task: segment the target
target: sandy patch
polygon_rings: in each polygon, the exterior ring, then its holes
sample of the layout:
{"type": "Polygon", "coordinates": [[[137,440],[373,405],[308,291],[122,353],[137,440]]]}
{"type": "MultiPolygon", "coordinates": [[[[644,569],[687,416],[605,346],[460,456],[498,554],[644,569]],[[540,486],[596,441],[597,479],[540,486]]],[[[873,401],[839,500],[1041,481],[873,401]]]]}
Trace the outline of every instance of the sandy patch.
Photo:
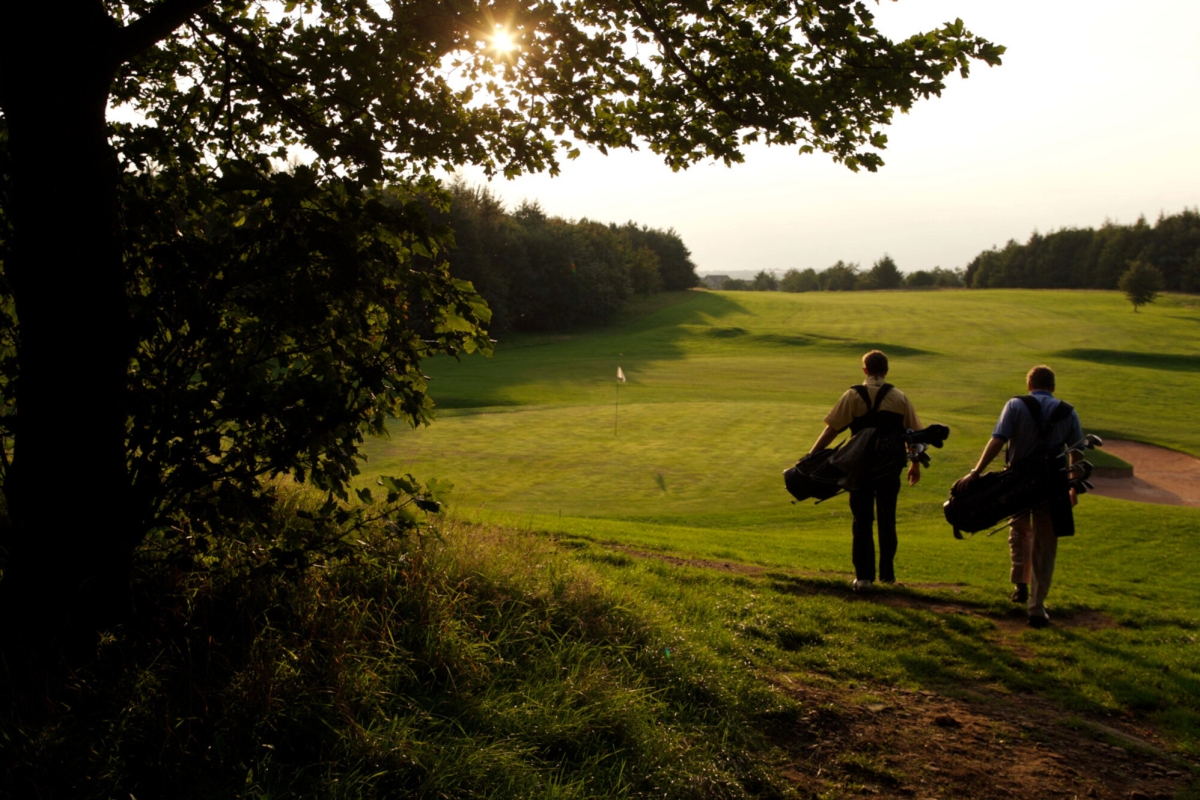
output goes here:
{"type": "Polygon", "coordinates": [[[1132,501],[1174,505],[1200,506],[1200,460],[1189,455],[1150,445],[1117,439],[1107,439],[1104,450],[1132,464],[1134,468],[1133,478],[1109,478],[1093,477],[1094,493],[1103,496],[1132,501]]]}

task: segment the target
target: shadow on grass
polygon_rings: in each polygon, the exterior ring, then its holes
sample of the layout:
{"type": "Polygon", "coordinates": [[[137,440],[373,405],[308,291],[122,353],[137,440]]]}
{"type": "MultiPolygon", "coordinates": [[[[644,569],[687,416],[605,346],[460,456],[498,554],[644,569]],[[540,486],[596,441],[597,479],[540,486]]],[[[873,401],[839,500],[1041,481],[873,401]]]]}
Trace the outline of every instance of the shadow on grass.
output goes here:
{"type": "MultiPolygon", "coordinates": [[[[882,341],[866,341],[811,332],[755,333],[752,328],[733,324],[756,315],[736,297],[708,292],[681,292],[637,303],[610,326],[568,332],[511,334],[497,344],[496,357],[489,362],[473,362],[471,369],[457,377],[454,383],[440,382],[435,400],[440,409],[457,409],[525,404],[513,400],[509,390],[528,383],[552,380],[575,383],[592,363],[610,364],[619,358],[632,380],[636,376],[629,363],[667,362],[680,360],[694,352],[697,342],[774,350],[804,348],[836,354],[851,353],[858,355],[876,348],[900,357],[928,355],[930,351],[882,341]],[[527,351],[555,345],[553,358],[527,351]]],[[[433,375],[441,361],[433,359],[429,370],[433,375]]]]}
{"type": "MultiPolygon", "coordinates": [[[[910,679],[924,685],[938,685],[951,692],[981,685],[1000,685],[1010,691],[1035,692],[1077,711],[1098,714],[1110,712],[1102,698],[1107,696],[1128,713],[1148,716],[1186,748],[1200,714],[1200,678],[1188,659],[1145,649],[1145,640],[1171,640],[1194,642],[1192,620],[1170,617],[1145,620],[1146,631],[1131,631],[1129,622],[1119,622],[1097,608],[1074,607],[1057,611],[1051,629],[1031,633],[1026,626],[1023,608],[1001,611],[995,602],[956,597],[899,586],[855,596],[841,582],[771,573],[761,576],[771,589],[782,594],[845,600],[848,626],[867,626],[857,637],[862,645],[894,649],[890,661],[910,679]],[[1079,668],[1088,679],[1080,681],[1079,668]]],[[[776,644],[784,652],[821,644],[831,635],[824,630],[804,637],[787,628],[776,644]]]]}
{"type": "MultiPolygon", "coordinates": [[[[1059,626],[1055,631],[1072,649],[1081,652],[1085,661],[1092,664],[1107,663],[1121,665],[1121,669],[1110,671],[1106,678],[1106,688],[1118,702],[1130,710],[1141,713],[1173,712],[1177,715],[1200,714],[1200,678],[1186,668],[1147,658],[1142,649],[1131,643],[1116,643],[1081,635],[1079,631],[1059,626]],[[1192,698],[1191,704],[1179,704],[1179,698],[1192,698]]],[[[1157,635],[1164,637],[1170,636],[1171,622],[1165,621],[1157,635]]]]}
{"type": "Polygon", "coordinates": [[[1055,352],[1052,356],[1092,362],[1109,366],[1134,367],[1176,372],[1200,372],[1200,355],[1134,352],[1130,351],[1099,349],[1069,349],[1055,352]]]}
{"type": "MultiPolygon", "coordinates": [[[[495,358],[488,360],[473,359],[471,368],[452,383],[440,383],[435,399],[439,409],[463,409],[529,405],[523,400],[514,400],[508,393],[510,389],[532,382],[545,382],[550,375],[561,381],[575,381],[579,366],[599,361],[608,364],[619,353],[629,372],[629,362],[679,360],[687,355],[682,340],[695,336],[695,328],[706,328],[733,314],[751,314],[740,302],[723,295],[689,291],[662,294],[641,302],[635,302],[610,325],[549,333],[514,333],[503,336],[497,344],[495,358]],[[559,346],[550,364],[545,356],[527,351],[545,346],[559,346]]],[[[436,378],[439,366],[450,361],[451,357],[441,356],[428,360],[428,369],[436,378]]]]}
{"type": "Polygon", "coordinates": [[[714,327],[706,329],[704,336],[721,339],[743,339],[750,344],[787,347],[820,347],[849,350],[858,353],[878,348],[894,356],[914,356],[931,354],[931,351],[896,344],[877,341],[864,341],[847,338],[817,334],[752,334],[744,328],[736,327],[714,327]]]}

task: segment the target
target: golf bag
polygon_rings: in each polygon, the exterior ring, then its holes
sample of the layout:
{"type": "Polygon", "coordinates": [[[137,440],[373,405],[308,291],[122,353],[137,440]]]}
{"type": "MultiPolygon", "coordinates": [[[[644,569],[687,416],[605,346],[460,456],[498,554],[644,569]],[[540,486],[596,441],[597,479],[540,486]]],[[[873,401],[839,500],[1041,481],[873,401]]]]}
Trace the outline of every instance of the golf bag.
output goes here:
{"type": "Polygon", "coordinates": [[[818,501],[831,498],[842,489],[838,482],[842,475],[841,471],[828,464],[830,459],[841,447],[831,449],[825,449],[806,455],[795,465],[784,471],[785,488],[799,501],[815,497],[818,501]]]}
{"type": "MultiPolygon", "coordinates": [[[[1056,535],[1060,537],[1074,535],[1074,522],[1069,490],[1072,486],[1067,450],[1063,444],[1053,445],[1045,439],[1054,424],[1070,415],[1074,408],[1065,402],[1059,403],[1048,420],[1042,422],[1040,405],[1032,396],[1021,397],[1039,431],[1038,444],[1032,454],[999,472],[989,472],[970,482],[964,490],[956,492],[952,489],[950,498],[943,504],[944,516],[953,529],[956,538],[962,538],[962,532],[974,533],[996,526],[1002,522],[1028,513],[1039,504],[1048,502],[1056,535]]],[[[1088,436],[1083,442],[1072,446],[1072,450],[1100,443],[1099,438],[1088,436]]]]}
{"type": "Polygon", "coordinates": [[[906,430],[901,436],[889,436],[878,442],[876,429],[868,428],[861,430],[845,443],[809,454],[783,473],[786,490],[798,500],[814,498],[819,502],[833,497],[841,491],[857,488],[856,482],[884,475],[903,466],[907,459],[917,460],[928,467],[929,458],[925,451],[928,445],[940,448],[949,434],[948,426],[934,424],[919,431],[906,430]]]}
{"type": "Polygon", "coordinates": [[[1073,535],[1074,525],[1069,492],[1070,485],[1064,455],[1044,452],[1028,458],[999,472],[990,472],[978,477],[961,492],[953,493],[943,506],[945,518],[953,528],[956,538],[962,538],[961,532],[975,533],[996,526],[1004,520],[1027,513],[1042,502],[1049,501],[1057,536],[1073,535]]]}

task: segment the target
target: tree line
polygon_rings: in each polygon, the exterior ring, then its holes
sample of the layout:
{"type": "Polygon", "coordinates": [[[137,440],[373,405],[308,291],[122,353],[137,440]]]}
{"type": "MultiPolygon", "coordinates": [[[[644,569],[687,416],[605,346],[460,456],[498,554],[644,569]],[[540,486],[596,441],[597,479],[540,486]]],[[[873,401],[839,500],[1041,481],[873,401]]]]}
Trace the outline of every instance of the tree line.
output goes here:
{"type": "Polygon", "coordinates": [[[470,281],[491,309],[491,332],[554,330],[607,322],[632,295],[691,288],[699,282],[688,250],[674,229],[664,231],[629,222],[619,225],[586,220],[571,221],[546,214],[538,203],[526,201],[510,214],[487,187],[471,187],[459,179],[450,185],[451,203],[446,219],[454,232],[455,246],[446,254],[452,276],[470,281]]]}
{"type": "Polygon", "coordinates": [[[752,280],[727,279],[720,288],[727,291],[780,291],[796,293],[814,291],[847,291],[885,289],[963,287],[963,271],[935,267],[930,270],[919,270],[906,275],[900,271],[893,258],[885,254],[868,270],[862,270],[857,263],[840,261],[819,272],[812,268],[802,270],[790,269],[780,278],[765,270],[758,272],[752,280]]]}
{"type": "Polygon", "coordinates": [[[1099,228],[1067,228],[1046,234],[1034,233],[1024,245],[1011,240],[1002,248],[993,248],[979,254],[965,268],[964,281],[969,288],[1075,288],[1118,289],[1121,279],[1135,262],[1153,268],[1161,274],[1161,288],[1167,291],[1200,292],[1200,210],[1192,208],[1170,216],[1160,216],[1152,227],[1142,216],[1132,226],[1107,222],[1099,228]]]}

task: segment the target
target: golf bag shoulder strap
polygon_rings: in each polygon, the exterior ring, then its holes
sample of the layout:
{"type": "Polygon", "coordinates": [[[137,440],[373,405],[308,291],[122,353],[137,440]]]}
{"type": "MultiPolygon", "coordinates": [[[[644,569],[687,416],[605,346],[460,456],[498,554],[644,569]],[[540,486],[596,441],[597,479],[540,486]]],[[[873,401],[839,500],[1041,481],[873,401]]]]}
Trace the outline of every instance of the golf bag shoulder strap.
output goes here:
{"type": "Polygon", "coordinates": [[[1035,424],[1040,439],[1044,439],[1055,424],[1067,418],[1074,410],[1070,404],[1060,401],[1050,415],[1048,419],[1043,422],[1041,418],[1042,414],[1042,406],[1039,400],[1031,395],[1027,395],[1018,397],[1028,410],[1035,424]]]}
{"type": "Polygon", "coordinates": [[[856,384],[850,387],[850,388],[856,392],[862,400],[869,410],[871,406],[871,401],[869,393],[866,387],[861,384],[856,384]]]}
{"type": "Polygon", "coordinates": [[[1052,413],[1048,423],[1054,424],[1067,418],[1074,410],[1073,406],[1061,400],[1058,405],[1052,413]]]}
{"type": "Polygon", "coordinates": [[[885,383],[880,386],[873,403],[872,403],[869,392],[866,386],[862,384],[855,384],[850,388],[855,390],[868,408],[868,413],[877,412],[883,399],[893,387],[891,384],[885,383]]]}
{"type": "Polygon", "coordinates": [[[1036,398],[1031,395],[1020,396],[1013,398],[1019,400],[1023,403],[1033,420],[1040,432],[1041,426],[1041,415],[1042,409],[1041,404],[1036,398]]]}
{"type": "Polygon", "coordinates": [[[879,388],[872,404],[867,388],[860,384],[852,387],[864,401],[868,408],[866,413],[852,420],[849,426],[852,433],[857,433],[864,429],[878,427],[880,422],[879,408],[883,400],[894,386],[885,382],[879,388]]]}
{"type": "MultiPolygon", "coordinates": [[[[1020,399],[1031,415],[1037,434],[1037,439],[1029,455],[1046,454],[1060,457],[1063,451],[1064,442],[1052,442],[1049,438],[1056,424],[1069,416],[1075,410],[1067,403],[1061,400],[1046,420],[1042,420],[1042,407],[1040,401],[1031,395],[1025,395],[1013,399],[1020,399]]],[[[1011,455],[1010,450],[1006,455],[1006,462],[1011,455]]]]}

